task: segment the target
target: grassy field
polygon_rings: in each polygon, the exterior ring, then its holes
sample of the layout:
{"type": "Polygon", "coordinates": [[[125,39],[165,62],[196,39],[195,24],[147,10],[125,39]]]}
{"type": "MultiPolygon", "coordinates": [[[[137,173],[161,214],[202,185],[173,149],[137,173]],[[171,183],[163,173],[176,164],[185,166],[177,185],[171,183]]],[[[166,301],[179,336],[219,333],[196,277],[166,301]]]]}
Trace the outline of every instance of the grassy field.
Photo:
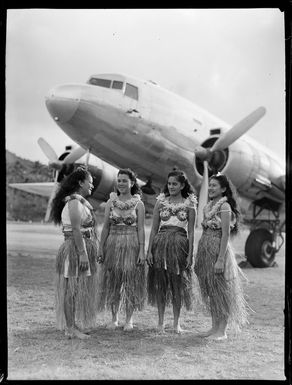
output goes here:
{"type": "MultiPolygon", "coordinates": [[[[244,269],[249,281],[246,291],[250,305],[255,312],[251,315],[249,324],[238,336],[229,331],[228,340],[213,342],[194,336],[197,332],[207,329],[210,325],[210,318],[197,309],[191,312],[182,311],[181,323],[186,332],[180,336],[171,332],[172,318],[172,309],[166,309],[166,323],[168,327],[165,335],[156,334],[155,328],[157,321],[157,310],[149,306],[143,311],[134,314],[134,331],[126,334],[121,327],[114,331],[106,330],[105,325],[110,319],[110,314],[104,313],[98,314],[95,328],[91,331],[89,340],[83,341],[75,339],[69,340],[55,328],[54,299],[54,260],[56,252],[62,240],[60,230],[51,225],[29,224],[7,224],[7,276],[8,288],[7,293],[8,315],[8,380],[87,379],[91,380],[118,379],[240,379],[284,380],[284,309],[285,247],[282,248],[277,257],[277,267],[263,269],[244,269]]],[[[244,233],[233,243],[238,259],[243,252],[247,233],[244,233]]],[[[124,319],[122,313],[120,318],[122,326],[124,319]]],[[[149,227],[145,235],[149,236],[149,227]]],[[[201,235],[196,232],[196,239],[201,235]]]]}

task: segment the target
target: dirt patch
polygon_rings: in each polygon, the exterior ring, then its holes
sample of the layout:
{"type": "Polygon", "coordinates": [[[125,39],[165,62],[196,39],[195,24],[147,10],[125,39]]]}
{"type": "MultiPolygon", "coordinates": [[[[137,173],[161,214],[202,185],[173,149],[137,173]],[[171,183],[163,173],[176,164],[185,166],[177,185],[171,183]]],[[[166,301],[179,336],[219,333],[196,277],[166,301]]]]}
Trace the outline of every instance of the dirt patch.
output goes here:
{"type": "Polygon", "coordinates": [[[246,272],[250,281],[247,292],[250,305],[256,312],[251,316],[249,325],[238,336],[230,332],[228,341],[220,342],[208,342],[204,339],[194,337],[195,333],[208,327],[211,320],[201,313],[182,311],[182,326],[188,331],[179,337],[171,332],[172,314],[171,309],[167,309],[166,320],[169,327],[165,335],[159,335],[154,330],[157,320],[156,308],[147,307],[143,312],[135,314],[135,330],[131,333],[126,333],[120,328],[113,332],[103,327],[110,317],[104,313],[98,315],[96,328],[91,332],[91,337],[89,341],[67,340],[55,327],[54,311],[53,262],[51,258],[38,259],[18,254],[8,255],[8,329],[9,347],[8,351],[9,379],[216,379],[284,379],[284,366],[283,351],[284,341],[283,300],[284,296],[283,277],[279,268],[260,270],[250,270],[246,272]]]}
{"type": "MultiPolygon", "coordinates": [[[[106,330],[105,325],[110,319],[110,313],[98,314],[95,328],[90,333],[91,337],[88,341],[69,340],[55,328],[54,299],[54,260],[51,255],[44,254],[34,255],[25,250],[24,253],[9,251],[7,259],[8,311],[8,380],[49,379],[87,379],[92,380],[115,379],[253,379],[284,380],[284,249],[277,256],[277,267],[262,269],[244,269],[249,281],[246,291],[251,308],[255,311],[251,316],[249,325],[238,335],[230,330],[227,341],[213,342],[194,336],[198,332],[210,327],[210,318],[196,308],[192,312],[182,311],[181,322],[186,332],[181,335],[174,334],[171,329],[172,321],[172,309],[167,309],[166,314],[167,329],[165,335],[156,334],[155,328],[157,321],[157,310],[149,306],[142,312],[134,314],[134,331],[126,334],[121,327],[114,331],[106,330]]],[[[125,315],[121,314],[120,320],[122,326],[125,315]]]]}

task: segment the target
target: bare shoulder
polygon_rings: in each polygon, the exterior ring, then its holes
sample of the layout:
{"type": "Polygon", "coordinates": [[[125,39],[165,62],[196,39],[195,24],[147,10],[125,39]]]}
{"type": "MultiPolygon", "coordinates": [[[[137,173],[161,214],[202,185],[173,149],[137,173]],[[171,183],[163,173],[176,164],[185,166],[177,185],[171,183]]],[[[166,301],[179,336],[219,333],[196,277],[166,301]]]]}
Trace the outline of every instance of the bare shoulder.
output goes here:
{"type": "Polygon", "coordinates": [[[80,201],[77,199],[72,199],[68,201],[68,206],[69,210],[74,210],[72,211],[77,210],[77,212],[80,206],[81,205],[82,205],[80,201]]]}
{"type": "Polygon", "coordinates": [[[225,202],[221,205],[220,210],[221,211],[231,211],[231,207],[229,203],[227,202],[225,202]]]}
{"type": "Polygon", "coordinates": [[[137,208],[139,208],[143,209],[144,207],[144,202],[143,204],[142,200],[139,200],[137,204],[137,208]]]}

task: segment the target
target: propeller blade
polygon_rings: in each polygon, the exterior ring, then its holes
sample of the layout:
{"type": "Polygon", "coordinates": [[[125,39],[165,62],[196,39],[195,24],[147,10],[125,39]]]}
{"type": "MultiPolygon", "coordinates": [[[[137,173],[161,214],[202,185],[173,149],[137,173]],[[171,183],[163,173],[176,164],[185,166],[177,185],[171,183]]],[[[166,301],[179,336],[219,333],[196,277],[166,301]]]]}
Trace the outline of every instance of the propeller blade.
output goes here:
{"type": "Polygon", "coordinates": [[[59,173],[60,172],[56,171],[54,183],[54,186],[49,199],[47,207],[44,221],[47,222],[49,221],[51,212],[51,205],[54,198],[59,185],[57,181],[59,173]]]}
{"type": "Polygon", "coordinates": [[[74,149],[73,150],[64,160],[63,163],[65,164],[74,163],[79,159],[88,151],[81,147],[78,147],[74,149]]]}
{"type": "Polygon", "coordinates": [[[197,226],[199,226],[201,223],[203,219],[203,209],[206,204],[207,204],[208,198],[208,177],[209,179],[208,170],[208,162],[204,160],[203,165],[204,167],[203,178],[200,190],[199,196],[198,209],[197,226]]]}
{"type": "Polygon", "coordinates": [[[236,141],[240,137],[250,129],[260,119],[265,115],[266,111],[265,107],[260,107],[254,111],[246,117],[236,124],[229,130],[220,137],[214,144],[211,149],[212,152],[218,150],[223,150],[236,141]]]}
{"type": "Polygon", "coordinates": [[[88,169],[89,160],[90,156],[90,152],[88,148],[87,152],[86,161],[86,169],[88,169]]]}
{"type": "Polygon", "coordinates": [[[58,157],[56,153],[52,147],[41,137],[37,141],[42,150],[49,160],[52,162],[58,161],[58,157]]]}

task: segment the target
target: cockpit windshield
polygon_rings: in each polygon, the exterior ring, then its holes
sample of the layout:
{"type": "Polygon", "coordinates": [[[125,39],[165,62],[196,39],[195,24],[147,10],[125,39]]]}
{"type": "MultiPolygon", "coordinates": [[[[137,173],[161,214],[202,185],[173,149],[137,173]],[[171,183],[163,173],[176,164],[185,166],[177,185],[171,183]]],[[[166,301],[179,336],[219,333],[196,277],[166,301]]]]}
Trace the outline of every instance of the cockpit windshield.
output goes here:
{"type": "Polygon", "coordinates": [[[88,84],[89,84],[106,88],[110,88],[112,89],[124,91],[124,95],[136,100],[138,100],[138,88],[132,84],[126,83],[124,88],[124,84],[122,81],[92,77],[88,80],[88,84]]]}
{"type": "Polygon", "coordinates": [[[111,80],[106,79],[94,78],[90,78],[89,83],[90,84],[103,87],[108,88],[110,88],[111,84],[111,80]]]}

